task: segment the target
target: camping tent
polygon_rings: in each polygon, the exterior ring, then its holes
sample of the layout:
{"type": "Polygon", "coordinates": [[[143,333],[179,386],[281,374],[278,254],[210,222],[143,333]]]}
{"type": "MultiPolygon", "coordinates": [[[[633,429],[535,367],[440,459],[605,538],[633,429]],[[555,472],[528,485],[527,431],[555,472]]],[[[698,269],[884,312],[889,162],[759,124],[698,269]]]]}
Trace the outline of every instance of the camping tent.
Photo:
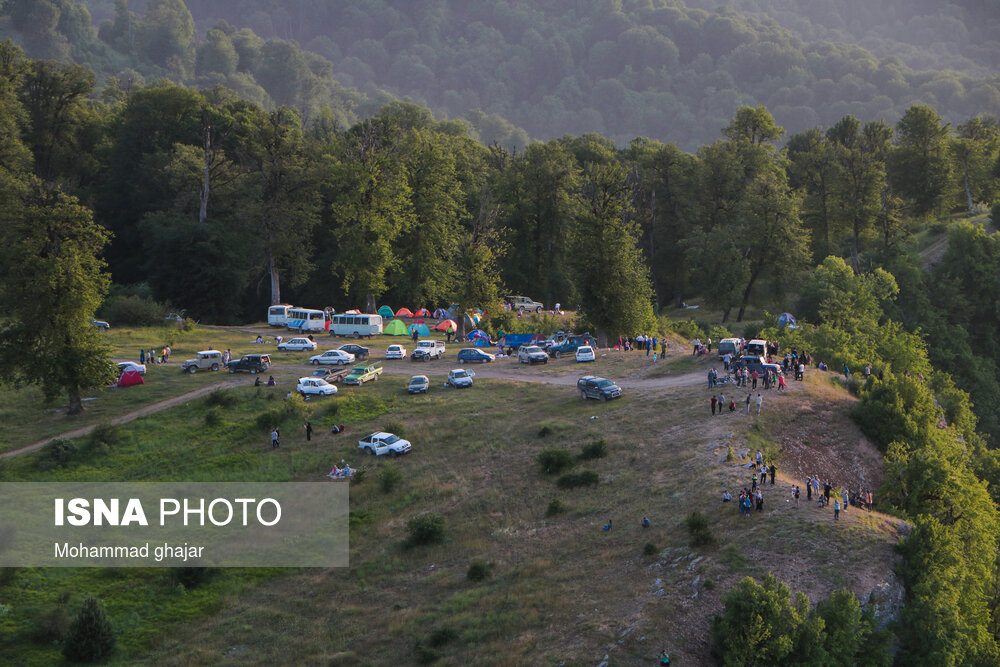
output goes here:
{"type": "Polygon", "coordinates": [[[488,338],[483,337],[479,337],[475,339],[474,344],[475,347],[489,347],[493,345],[488,338]]]}
{"type": "Polygon", "coordinates": [[[430,336],[430,331],[425,323],[421,323],[419,324],[412,324],[409,328],[411,335],[415,329],[418,335],[419,336],[430,336]]]}
{"type": "Polygon", "coordinates": [[[777,318],[779,327],[797,328],[797,324],[796,320],[792,314],[788,313],[782,313],[777,318]]]}
{"type": "Polygon", "coordinates": [[[344,315],[345,314],[361,314],[361,311],[357,309],[352,309],[345,311],[344,315]]]}
{"type": "Polygon", "coordinates": [[[396,317],[401,317],[412,318],[413,314],[408,308],[402,307],[396,313],[396,317]]]}
{"type": "Polygon", "coordinates": [[[434,311],[433,318],[436,319],[450,319],[450,314],[446,309],[439,308],[434,311]]]}
{"type": "Polygon", "coordinates": [[[383,333],[387,335],[394,335],[405,336],[409,335],[406,325],[399,320],[394,319],[385,326],[383,333]]]}
{"type": "Polygon", "coordinates": [[[123,372],[119,378],[117,383],[118,387],[122,387],[145,384],[141,375],[136,370],[132,369],[123,372]]]}
{"type": "Polygon", "coordinates": [[[414,317],[428,317],[432,314],[425,308],[420,308],[414,312],[414,317]]]}
{"type": "Polygon", "coordinates": [[[389,319],[394,316],[393,310],[389,306],[384,305],[378,309],[378,314],[384,318],[389,319]]]}
{"type": "Polygon", "coordinates": [[[470,342],[476,338],[481,338],[483,337],[488,338],[487,334],[481,330],[476,329],[468,332],[466,337],[470,342]]]}
{"type": "Polygon", "coordinates": [[[422,319],[414,319],[412,323],[415,324],[426,324],[426,321],[422,319]]]}
{"type": "Polygon", "coordinates": [[[445,319],[438,323],[434,328],[435,330],[440,331],[446,331],[450,326],[453,331],[457,331],[457,324],[453,320],[449,319],[445,319]]]}

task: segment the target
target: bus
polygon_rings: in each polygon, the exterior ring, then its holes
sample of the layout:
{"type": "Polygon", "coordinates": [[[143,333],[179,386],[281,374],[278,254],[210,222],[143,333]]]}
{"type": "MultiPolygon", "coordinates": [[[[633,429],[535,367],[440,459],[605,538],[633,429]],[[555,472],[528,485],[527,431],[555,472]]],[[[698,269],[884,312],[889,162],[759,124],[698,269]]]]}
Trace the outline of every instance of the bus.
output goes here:
{"type": "Polygon", "coordinates": [[[308,332],[328,330],[330,322],[329,316],[325,311],[301,308],[292,308],[288,310],[287,323],[287,328],[301,333],[308,332]]]}
{"type": "Polygon", "coordinates": [[[279,327],[283,327],[287,326],[288,315],[288,311],[295,308],[294,306],[286,304],[272,305],[268,308],[267,317],[267,322],[269,326],[279,327]]]}
{"type": "Polygon", "coordinates": [[[363,336],[369,337],[383,332],[383,324],[382,317],[377,314],[342,314],[332,316],[329,328],[330,335],[352,336],[357,339],[363,336]]]}

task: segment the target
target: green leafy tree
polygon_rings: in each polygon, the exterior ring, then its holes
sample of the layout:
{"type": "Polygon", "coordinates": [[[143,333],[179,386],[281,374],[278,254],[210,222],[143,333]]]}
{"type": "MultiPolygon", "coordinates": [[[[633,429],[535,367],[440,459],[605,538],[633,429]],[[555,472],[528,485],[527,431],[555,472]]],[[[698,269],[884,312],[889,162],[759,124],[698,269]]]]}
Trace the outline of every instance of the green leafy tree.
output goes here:
{"type": "Polygon", "coordinates": [[[769,573],[761,585],[749,577],[744,578],[725,598],[723,612],[713,620],[711,633],[713,653],[725,667],[751,667],[755,665],[779,665],[787,663],[795,647],[800,626],[808,615],[808,600],[800,592],[793,603],[788,586],[769,573]]]}
{"type": "Polygon", "coordinates": [[[5,368],[4,380],[15,385],[38,384],[48,399],[67,395],[69,415],[83,411],[82,391],[106,384],[114,379],[109,348],[98,331],[89,323],[108,288],[109,280],[99,255],[108,240],[108,233],[93,221],[91,213],[74,199],[61,193],[43,190],[37,182],[23,185],[10,181],[4,185],[18,193],[1,212],[0,241],[6,250],[6,260],[0,267],[0,300],[7,316],[0,339],[0,358],[5,368]]]}
{"type": "Polygon", "coordinates": [[[115,638],[113,630],[102,605],[93,597],[88,597],[77,616],[70,625],[63,646],[63,654],[69,660],[79,662],[88,662],[102,659],[108,656],[115,647],[115,638]]]}
{"type": "Polygon", "coordinates": [[[27,127],[28,116],[19,98],[19,93],[28,65],[21,50],[8,40],[0,43],[0,169],[16,173],[24,171],[31,165],[32,154],[22,140],[22,132],[27,127]]]}
{"type": "Polygon", "coordinates": [[[992,166],[996,163],[1000,144],[1000,127],[996,118],[990,117],[976,117],[958,126],[958,135],[951,139],[950,150],[955,163],[955,173],[960,177],[960,185],[968,212],[973,213],[976,202],[993,202],[997,193],[996,180],[992,173],[992,166]]]}
{"type": "Polygon", "coordinates": [[[147,4],[137,34],[138,51],[153,63],[166,69],[182,79],[186,77],[192,70],[194,62],[194,21],[183,0],[150,0],[147,4]]]}
{"type": "Polygon", "coordinates": [[[833,217],[831,213],[833,185],[836,171],[833,148],[830,141],[816,128],[791,136],[786,147],[786,153],[789,161],[788,168],[790,186],[795,189],[802,188],[805,193],[802,205],[801,216],[804,224],[809,230],[814,261],[820,261],[830,254],[837,231],[833,226],[833,217]]]}
{"type": "Polygon", "coordinates": [[[944,123],[936,111],[928,106],[914,105],[908,108],[896,126],[896,145],[891,154],[891,169],[890,180],[898,192],[910,205],[914,214],[920,216],[940,211],[950,191],[951,181],[949,146],[949,125],[944,123]]]}

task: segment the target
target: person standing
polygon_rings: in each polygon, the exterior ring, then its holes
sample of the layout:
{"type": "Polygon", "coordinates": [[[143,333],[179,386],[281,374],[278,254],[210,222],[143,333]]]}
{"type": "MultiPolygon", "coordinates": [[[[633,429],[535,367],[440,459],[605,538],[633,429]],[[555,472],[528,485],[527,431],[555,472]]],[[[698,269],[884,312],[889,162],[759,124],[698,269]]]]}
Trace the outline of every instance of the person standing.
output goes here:
{"type": "Polygon", "coordinates": [[[783,391],[786,387],[787,386],[784,378],[784,375],[779,375],[778,378],[778,389],[779,391],[783,391]]]}
{"type": "Polygon", "coordinates": [[[832,488],[828,481],[824,482],[823,489],[823,494],[826,500],[827,504],[829,503],[830,495],[832,488]]]}
{"type": "Polygon", "coordinates": [[[812,498],[812,490],[813,488],[812,483],[812,479],[810,478],[808,479],[807,480],[807,501],[811,502],[812,498]]]}
{"type": "Polygon", "coordinates": [[[313,430],[313,428],[310,421],[307,421],[304,426],[307,441],[311,441],[311,437],[313,430]]]}
{"type": "Polygon", "coordinates": [[[845,378],[845,382],[849,380],[850,376],[850,371],[846,363],[844,363],[842,371],[845,378]]]}
{"type": "Polygon", "coordinates": [[[746,399],[745,404],[746,402],[746,414],[749,416],[751,413],[751,395],[752,394],[748,393],[746,399]]]}
{"type": "Polygon", "coordinates": [[[145,349],[141,349],[140,352],[139,358],[139,362],[140,364],[144,364],[146,359],[146,356],[145,349]]]}
{"type": "Polygon", "coordinates": [[[773,485],[775,484],[775,479],[777,467],[772,460],[772,464],[770,466],[770,477],[771,479],[770,484],[773,485]]]}
{"type": "Polygon", "coordinates": [[[793,497],[794,496],[796,508],[799,504],[800,493],[800,489],[798,485],[795,486],[793,497]]]}
{"type": "Polygon", "coordinates": [[[723,412],[723,407],[725,403],[725,398],[724,396],[721,392],[718,397],[718,409],[719,407],[718,413],[720,416],[723,412]]]}
{"type": "Polygon", "coordinates": [[[759,416],[761,412],[762,404],[762,397],[760,393],[758,392],[756,399],[756,414],[759,416]]]}
{"type": "Polygon", "coordinates": [[[840,507],[840,501],[835,499],[834,504],[834,518],[839,521],[840,507]]]}
{"type": "Polygon", "coordinates": [[[446,340],[449,344],[450,343],[453,335],[454,334],[454,330],[451,324],[450,323],[446,331],[446,340]]]}
{"type": "Polygon", "coordinates": [[[272,449],[279,448],[280,444],[280,435],[279,431],[277,427],[274,427],[271,433],[271,439],[272,449]]]}
{"type": "Polygon", "coordinates": [[[759,378],[759,375],[756,369],[751,374],[752,385],[752,389],[756,389],[757,387],[757,382],[759,378]]]}
{"type": "Polygon", "coordinates": [[[711,410],[713,417],[716,413],[717,399],[717,397],[713,394],[711,398],[711,410]]]}

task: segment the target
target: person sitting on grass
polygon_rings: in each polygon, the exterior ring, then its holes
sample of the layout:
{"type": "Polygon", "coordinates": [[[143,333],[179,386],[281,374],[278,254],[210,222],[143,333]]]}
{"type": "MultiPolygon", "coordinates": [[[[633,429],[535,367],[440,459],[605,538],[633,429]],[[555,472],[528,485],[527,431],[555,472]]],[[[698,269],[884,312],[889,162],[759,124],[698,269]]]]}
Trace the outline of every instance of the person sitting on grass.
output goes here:
{"type": "Polygon", "coordinates": [[[275,380],[273,376],[269,376],[267,383],[267,386],[275,386],[276,384],[275,380]]]}
{"type": "Polygon", "coordinates": [[[335,424],[331,429],[331,433],[336,434],[338,434],[344,431],[345,426],[344,424],[340,424],[340,425],[335,424]]]}

